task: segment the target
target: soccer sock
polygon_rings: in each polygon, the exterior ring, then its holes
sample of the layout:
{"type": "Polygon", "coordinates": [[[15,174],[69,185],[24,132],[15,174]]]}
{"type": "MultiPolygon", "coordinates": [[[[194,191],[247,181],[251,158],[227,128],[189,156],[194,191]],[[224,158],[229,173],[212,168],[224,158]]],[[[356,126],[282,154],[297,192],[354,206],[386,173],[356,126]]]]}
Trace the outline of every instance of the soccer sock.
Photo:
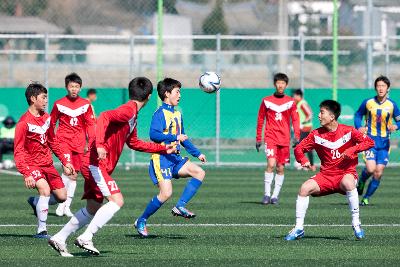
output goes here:
{"type": "Polygon", "coordinates": [[[366,193],[364,197],[364,198],[368,198],[367,199],[371,197],[375,192],[379,186],[380,184],[380,180],[375,179],[375,177],[373,177],[373,178],[370,182],[368,186],[367,192],[366,193]]]}
{"type": "Polygon", "coordinates": [[[82,208],[78,211],[74,215],[66,225],[56,234],[53,237],[59,241],[63,243],[65,243],[67,238],[73,233],[74,233],[81,228],[86,225],[92,220],[93,216],[88,212],[86,208],[82,208]]]}
{"type": "Polygon", "coordinates": [[[67,200],[65,202],[65,207],[68,208],[70,207],[72,200],[74,196],[75,191],[77,183],[76,180],[69,179],[71,180],[68,182],[67,191],[67,200]]]}
{"type": "Polygon", "coordinates": [[[271,196],[271,185],[273,180],[274,174],[272,173],[265,172],[264,177],[264,185],[265,191],[264,195],[267,196],[271,196]]]}
{"type": "Polygon", "coordinates": [[[139,219],[144,219],[146,220],[152,215],[161,207],[163,203],[156,197],[158,196],[154,196],[148,204],[142,215],[141,215],[139,219]]]}
{"type": "Polygon", "coordinates": [[[71,180],[68,176],[63,173],[62,173],[61,177],[64,184],[64,186],[67,190],[68,189],[68,185],[70,180],[71,180]]]}
{"type": "Polygon", "coordinates": [[[359,202],[357,189],[353,189],[352,191],[347,191],[346,194],[349,206],[350,211],[352,216],[352,225],[355,226],[359,225],[360,224],[359,213],[359,202]]]}
{"type": "Polygon", "coordinates": [[[176,205],[178,207],[185,207],[186,205],[195,194],[202,184],[202,181],[199,180],[193,177],[193,178],[188,181],[186,186],[176,205]]]}
{"type": "Polygon", "coordinates": [[[365,168],[364,167],[361,173],[360,181],[365,183],[371,175],[368,171],[367,173],[367,169],[365,168]]]}
{"type": "Polygon", "coordinates": [[[108,203],[104,205],[98,210],[90,223],[85,231],[80,237],[84,240],[90,240],[92,239],[94,234],[108,222],[120,208],[115,202],[111,201],[108,202],[108,203]]]}
{"type": "Polygon", "coordinates": [[[309,196],[305,197],[298,195],[296,202],[296,223],[295,228],[297,229],[301,229],[301,231],[304,227],[304,220],[309,203],[309,196]]]}
{"type": "Polygon", "coordinates": [[[47,229],[46,224],[48,213],[48,209],[49,205],[48,205],[50,197],[42,196],[40,196],[37,203],[36,207],[38,222],[38,226],[37,233],[48,230],[47,229]]]}
{"type": "Polygon", "coordinates": [[[284,175],[282,175],[276,174],[275,177],[275,185],[274,190],[272,196],[272,198],[278,198],[281,188],[283,184],[284,179],[284,175]]]}

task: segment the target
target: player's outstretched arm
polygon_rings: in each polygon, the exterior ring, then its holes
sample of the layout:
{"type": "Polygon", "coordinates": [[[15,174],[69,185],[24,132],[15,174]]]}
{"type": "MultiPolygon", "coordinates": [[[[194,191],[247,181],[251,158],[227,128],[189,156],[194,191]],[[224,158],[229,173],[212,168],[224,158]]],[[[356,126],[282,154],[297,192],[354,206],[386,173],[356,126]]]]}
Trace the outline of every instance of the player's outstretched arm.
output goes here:
{"type": "Polygon", "coordinates": [[[171,150],[171,146],[167,146],[152,142],[148,142],[138,139],[137,134],[137,129],[135,128],[127,140],[126,143],[130,149],[132,149],[138,151],[150,153],[155,153],[168,154],[168,151],[172,153],[172,152],[176,152],[176,149],[175,151],[171,150]]]}
{"type": "Polygon", "coordinates": [[[259,108],[257,120],[256,133],[256,147],[257,151],[259,151],[259,148],[261,145],[257,149],[257,145],[258,143],[261,144],[262,134],[263,127],[265,118],[266,108],[264,102],[262,101],[260,106],[259,108]]]}
{"type": "Polygon", "coordinates": [[[371,138],[357,130],[353,128],[352,134],[352,138],[354,138],[357,145],[354,146],[347,149],[342,153],[342,157],[352,159],[357,157],[357,154],[361,152],[369,149],[373,147],[374,147],[374,142],[371,138]]]}
{"type": "Polygon", "coordinates": [[[363,133],[366,133],[366,127],[363,127],[362,122],[362,120],[364,116],[365,115],[367,110],[366,108],[366,104],[367,100],[364,100],[361,104],[357,111],[356,112],[354,116],[354,122],[355,128],[359,130],[363,133]],[[364,129],[359,129],[362,128],[364,129]]]}
{"type": "Polygon", "coordinates": [[[315,144],[314,137],[314,131],[312,131],[309,135],[298,144],[294,149],[294,153],[296,161],[300,163],[303,167],[307,167],[307,163],[310,164],[309,160],[308,159],[305,154],[306,153],[311,150],[314,149],[315,144]]]}
{"type": "Polygon", "coordinates": [[[27,153],[25,150],[25,143],[27,128],[27,124],[23,122],[18,122],[16,126],[15,132],[14,145],[14,158],[17,170],[25,177],[29,177],[32,170],[29,165],[25,160],[27,153]]]}

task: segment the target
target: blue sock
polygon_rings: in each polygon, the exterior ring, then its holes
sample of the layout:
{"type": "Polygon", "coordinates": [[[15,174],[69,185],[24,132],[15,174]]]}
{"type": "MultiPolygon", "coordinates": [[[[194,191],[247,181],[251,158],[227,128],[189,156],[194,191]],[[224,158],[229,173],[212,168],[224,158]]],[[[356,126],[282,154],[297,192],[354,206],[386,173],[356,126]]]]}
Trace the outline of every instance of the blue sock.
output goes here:
{"type": "Polygon", "coordinates": [[[202,184],[202,181],[199,180],[195,178],[191,178],[193,179],[189,180],[179,200],[176,205],[178,207],[185,207],[186,205],[195,194],[202,184]]]}
{"type": "Polygon", "coordinates": [[[161,207],[163,203],[158,200],[157,196],[154,196],[150,202],[148,204],[145,210],[142,215],[141,215],[139,219],[143,219],[146,220],[152,215],[161,207]]]}
{"type": "Polygon", "coordinates": [[[377,180],[373,178],[370,182],[368,186],[367,192],[366,193],[364,197],[365,198],[370,198],[375,192],[379,186],[380,184],[380,180],[377,180]]]}
{"type": "Polygon", "coordinates": [[[368,173],[366,168],[363,168],[363,169],[361,173],[360,181],[365,183],[371,175],[372,174],[368,173]]]}

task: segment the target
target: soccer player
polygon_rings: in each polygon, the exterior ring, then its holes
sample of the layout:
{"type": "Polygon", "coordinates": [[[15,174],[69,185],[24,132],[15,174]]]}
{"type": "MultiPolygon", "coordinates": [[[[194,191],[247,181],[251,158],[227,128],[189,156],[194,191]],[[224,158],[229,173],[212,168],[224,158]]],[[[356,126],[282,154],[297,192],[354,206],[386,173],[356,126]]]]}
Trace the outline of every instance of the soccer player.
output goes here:
{"type": "Polygon", "coordinates": [[[351,126],[342,125],[337,122],[338,117],[340,116],[341,108],[338,102],[331,100],[324,100],[320,105],[319,119],[321,127],[312,131],[309,135],[296,146],[294,152],[296,160],[301,163],[303,167],[309,168],[311,165],[304,153],[309,151],[315,149],[321,161],[321,167],[320,172],[313,176],[301,185],[297,198],[296,205],[296,225],[285,238],[287,240],[293,240],[301,238],[304,236],[303,224],[309,202],[309,196],[323,196],[335,193],[346,194],[352,217],[352,225],[356,238],[360,239],[364,238],[364,231],[362,230],[359,215],[359,207],[358,196],[356,188],[357,176],[356,167],[358,163],[358,158],[357,153],[361,152],[373,147],[374,141],[351,126]]]}
{"type": "MultiPolygon", "coordinates": [[[[300,141],[301,141],[306,137],[308,136],[312,129],[312,111],[309,105],[305,99],[304,100],[303,91],[300,89],[296,89],[293,93],[293,97],[296,103],[297,111],[299,115],[300,121],[300,141]]],[[[314,164],[313,152],[309,151],[307,154],[309,160],[311,165],[310,169],[315,172],[316,168],[314,164]]]]}
{"type": "Polygon", "coordinates": [[[115,109],[101,113],[97,121],[96,132],[96,143],[86,155],[82,167],[82,174],[85,179],[83,198],[87,200],[86,207],[80,209],[60,231],[49,240],[49,245],[62,255],[60,256],[69,257],[73,256],[68,251],[66,247],[66,239],[73,233],[84,226],[89,224],[84,232],[75,240],[74,244],[94,255],[99,255],[100,253],[95,247],[92,241],[94,234],[107,223],[124,204],[124,199],[116,182],[111,176],[116,166],[125,144],[130,148],[134,150],[151,153],[172,153],[177,150],[171,147],[150,142],[145,142],[137,138],[137,119],[138,113],[146,104],[150,98],[153,89],[153,85],[149,79],[143,77],[139,77],[132,80],[129,84],[129,96],[130,100],[126,103],[115,109]],[[102,205],[104,198],[108,200],[107,204],[102,205]]]}
{"type": "Polygon", "coordinates": [[[159,187],[159,193],[151,199],[143,213],[135,222],[135,226],[140,236],[146,237],[148,234],[146,223],[149,217],[157,211],[172,195],[172,178],[183,178],[192,177],[187,183],[181,196],[176,204],[171,211],[174,216],[180,216],[188,219],[197,216],[185,207],[201,186],[205,176],[204,170],[197,165],[189,161],[189,158],[180,156],[181,145],[186,149],[188,153],[197,158],[202,162],[206,162],[206,158],[191,142],[185,132],[181,113],[174,108],[179,104],[181,96],[180,92],[181,88],[181,83],[171,78],[166,78],[159,82],[157,86],[158,95],[163,102],[162,104],[153,115],[150,128],[150,137],[154,142],[164,144],[173,144],[177,151],[177,154],[165,155],[153,154],[150,161],[149,172],[150,177],[155,185],[159,187]]]}
{"type": "Polygon", "coordinates": [[[93,101],[94,103],[97,99],[97,93],[96,89],[92,88],[88,89],[86,96],[87,95],[86,99],[88,100],[91,105],[92,110],[95,118],[96,116],[93,104],[93,101]]]}
{"type": "Polygon", "coordinates": [[[266,205],[278,203],[279,194],[284,180],[284,165],[290,161],[290,118],[292,121],[292,125],[294,130],[295,138],[294,143],[297,143],[300,137],[300,130],[299,117],[294,99],[284,94],[289,81],[288,75],[281,73],[274,74],[274,85],[276,90],[274,94],[263,98],[259,109],[258,116],[256,134],[256,148],[258,153],[262,144],[262,133],[264,122],[265,121],[264,141],[265,145],[265,150],[267,161],[267,167],[264,175],[265,191],[262,203],[266,205]],[[271,198],[271,185],[274,178],[274,169],[276,166],[275,187],[271,198]]]}
{"type": "Polygon", "coordinates": [[[70,152],[62,150],[54,135],[54,129],[51,128],[51,117],[44,111],[48,103],[47,90],[43,85],[36,83],[31,83],[27,88],[25,94],[29,107],[26,113],[22,115],[16,126],[14,144],[14,156],[17,169],[24,176],[25,186],[29,189],[37,188],[39,196],[34,204],[32,198],[30,203],[38,220],[37,234],[33,237],[40,238],[49,238],[46,225],[50,195],[56,198],[52,201],[64,202],[66,198],[66,192],[62,180],[54,166],[51,152],[52,150],[62,163],[65,174],[73,174],[75,171],[70,161],[70,152]]]}
{"type": "Polygon", "coordinates": [[[375,146],[365,152],[366,165],[363,169],[361,173],[357,188],[359,195],[362,195],[367,179],[372,175],[373,177],[369,184],[366,192],[361,201],[361,205],[365,206],[369,204],[369,200],[379,186],[383,173],[385,167],[389,161],[390,137],[390,133],[395,131],[400,128],[400,112],[395,102],[387,97],[390,90],[390,80],[384,76],[379,76],[374,83],[376,93],[375,97],[364,100],[355,114],[355,128],[371,137],[375,142],[375,146]],[[365,125],[363,125],[363,118],[365,115],[365,125]],[[395,124],[391,123],[394,118],[395,124]]]}
{"type": "Polygon", "coordinates": [[[70,210],[70,206],[74,196],[78,171],[80,170],[87,138],[88,140],[88,150],[92,146],[95,138],[95,134],[94,130],[95,122],[91,105],[89,101],[79,96],[82,85],[82,78],[75,73],[71,73],[65,77],[65,85],[67,92],[66,96],[56,101],[50,114],[52,119],[51,122],[54,129],[58,120],[58,128],[56,132],[57,138],[62,145],[67,146],[72,153],[71,158],[72,163],[77,172],[72,175],[66,175],[64,172],[61,176],[67,191],[67,200],[59,205],[56,210],[56,215],[61,216],[65,215],[69,217],[73,217],[73,213],[70,210]]]}

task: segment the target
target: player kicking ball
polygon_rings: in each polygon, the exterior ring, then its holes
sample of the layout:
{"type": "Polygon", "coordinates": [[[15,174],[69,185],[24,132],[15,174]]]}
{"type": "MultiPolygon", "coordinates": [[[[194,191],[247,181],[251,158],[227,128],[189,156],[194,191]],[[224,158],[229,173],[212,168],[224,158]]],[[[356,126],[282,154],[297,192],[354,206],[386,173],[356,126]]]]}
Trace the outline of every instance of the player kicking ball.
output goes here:
{"type": "Polygon", "coordinates": [[[181,113],[174,108],[179,104],[181,96],[180,92],[182,84],[178,81],[170,78],[166,78],[159,82],[157,88],[158,94],[163,103],[153,115],[150,128],[150,137],[152,141],[162,144],[173,144],[176,149],[177,153],[168,155],[153,154],[150,161],[149,174],[154,184],[158,186],[159,190],[159,194],[153,197],[145,209],[143,213],[135,222],[135,226],[140,236],[146,237],[148,234],[146,223],[149,217],[155,213],[172,195],[172,178],[183,178],[192,177],[188,182],[180,198],[171,212],[175,216],[180,216],[188,219],[197,216],[185,207],[201,186],[205,176],[204,170],[197,165],[189,161],[187,157],[180,156],[181,145],[186,149],[188,153],[197,158],[204,163],[206,158],[191,142],[185,132],[181,113]]]}
{"type": "Polygon", "coordinates": [[[364,238],[364,232],[361,226],[359,215],[359,210],[358,193],[356,188],[357,178],[356,167],[358,163],[358,157],[357,153],[364,151],[374,146],[374,141],[351,126],[344,125],[337,122],[338,117],[340,116],[341,108],[338,102],[331,100],[324,100],[320,105],[319,119],[321,127],[312,131],[308,136],[297,145],[294,151],[296,160],[304,167],[308,168],[311,166],[309,161],[305,155],[305,153],[314,149],[321,161],[321,167],[320,172],[315,175],[301,185],[297,198],[296,205],[296,225],[285,238],[287,240],[295,240],[304,237],[304,220],[309,203],[309,196],[323,196],[335,193],[346,194],[352,218],[352,225],[355,237],[358,239],[364,238]]]}

